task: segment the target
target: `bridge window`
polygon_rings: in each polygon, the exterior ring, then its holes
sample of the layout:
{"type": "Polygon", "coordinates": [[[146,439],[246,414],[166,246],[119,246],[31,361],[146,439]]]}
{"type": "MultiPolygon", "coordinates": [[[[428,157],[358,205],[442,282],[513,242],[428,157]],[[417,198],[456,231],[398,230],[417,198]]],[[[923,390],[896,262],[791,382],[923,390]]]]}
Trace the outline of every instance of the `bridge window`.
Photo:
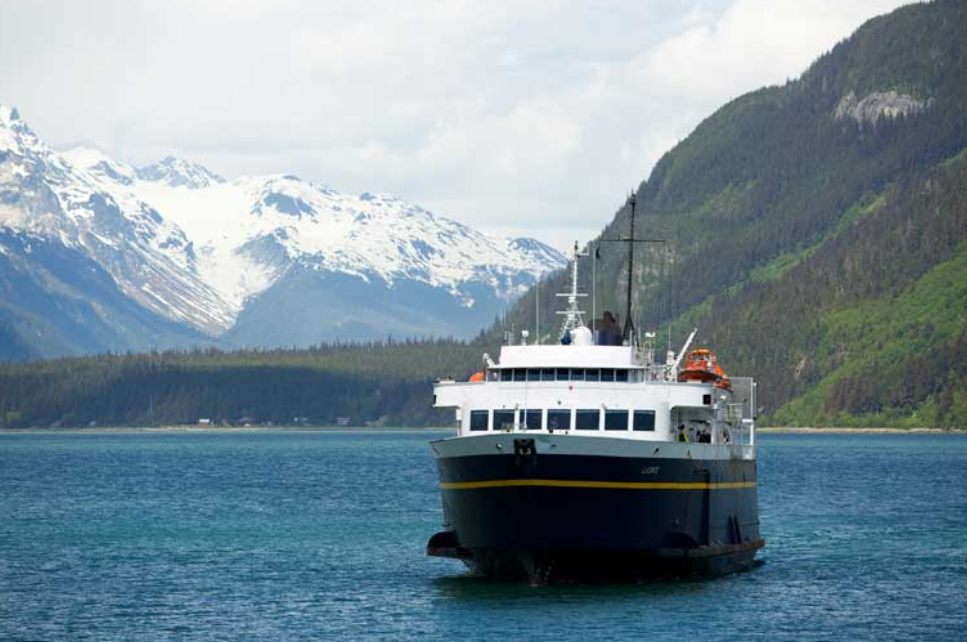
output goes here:
{"type": "Polygon", "coordinates": [[[606,410],[605,415],[605,430],[628,430],[628,410],[606,410]]]}
{"type": "Polygon", "coordinates": [[[570,410],[549,409],[547,413],[547,426],[548,430],[569,430],[571,423],[571,414],[570,410]]]}
{"type": "Polygon", "coordinates": [[[489,410],[472,410],[470,413],[470,431],[488,431],[489,410]]]}
{"type": "Polygon", "coordinates": [[[542,421],[543,411],[541,410],[530,409],[525,411],[525,429],[530,430],[542,430],[542,421]]]}
{"type": "Polygon", "coordinates": [[[501,382],[548,381],[556,381],[623,382],[636,381],[640,380],[640,373],[626,369],[570,368],[508,368],[499,370],[499,374],[494,374],[501,382]]]}
{"type": "Polygon", "coordinates": [[[598,430],[600,413],[597,409],[576,409],[575,428],[579,430],[598,430]]]}
{"type": "Polygon", "coordinates": [[[494,410],[493,415],[493,426],[494,430],[510,430],[514,428],[514,410],[494,410]]]}
{"type": "Polygon", "coordinates": [[[655,412],[652,410],[635,410],[633,420],[633,430],[638,431],[655,431],[655,412]]]}

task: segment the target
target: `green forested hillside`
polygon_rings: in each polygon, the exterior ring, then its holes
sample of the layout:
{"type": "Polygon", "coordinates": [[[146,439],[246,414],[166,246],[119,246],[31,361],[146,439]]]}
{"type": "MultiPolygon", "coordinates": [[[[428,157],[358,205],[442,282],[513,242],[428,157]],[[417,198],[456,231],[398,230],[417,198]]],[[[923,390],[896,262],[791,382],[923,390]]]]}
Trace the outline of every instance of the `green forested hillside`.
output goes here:
{"type": "MultiPolygon", "coordinates": [[[[666,238],[665,250],[651,245],[635,268],[640,286],[634,297],[645,328],[672,328],[673,349],[693,325],[700,328],[699,342],[716,350],[729,371],[758,377],[764,414],[770,422],[800,425],[963,425],[967,420],[967,377],[963,368],[967,330],[967,49],[967,2],[940,0],[929,4],[909,6],[872,20],[813,64],[800,79],[744,95],[721,108],[661,159],[638,191],[639,236],[666,238]]],[[[602,243],[596,283],[599,308],[624,312],[622,285],[626,276],[626,249],[602,243]]],[[[533,326],[535,301],[531,292],[503,322],[521,327],[533,326]]],[[[601,238],[627,236],[628,210],[623,207],[601,238]]],[[[565,282],[561,278],[541,286],[543,291],[561,291],[565,282]]],[[[544,316],[555,302],[547,299],[544,316]]]]}
{"type": "Polygon", "coordinates": [[[432,380],[444,376],[465,377],[480,366],[484,346],[446,340],[379,342],[360,345],[324,345],[309,349],[223,352],[215,350],[79,357],[22,364],[0,365],[0,428],[63,426],[145,426],[195,423],[203,417],[217,424],[281,424],[334,425],[339,417],[347,417],[351,426],[384,419],[388,425],[401,426],[448,425],[452,419],[452,411],[432,410],[432,380]]]}

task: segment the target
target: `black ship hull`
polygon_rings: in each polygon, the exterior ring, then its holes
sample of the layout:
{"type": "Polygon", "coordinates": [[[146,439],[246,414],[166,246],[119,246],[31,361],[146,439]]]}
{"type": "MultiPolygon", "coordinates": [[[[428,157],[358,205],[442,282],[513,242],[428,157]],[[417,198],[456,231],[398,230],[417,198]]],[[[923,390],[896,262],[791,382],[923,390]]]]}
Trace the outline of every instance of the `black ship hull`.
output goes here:
{"type": "Polygon", "coordinates": [[[504,439],[494,454],[455,453],[449,456],[444,448],[437,448],[444,516],[449,529],[434,536],[428,544],[427,554],[460,559],[477,575],[497,579],[536,582],[573,581],[621,581],[655,577],[715,576],[749,568],[764,542],[759,535],[755,458],[731,457],[728,447],[640,444],[634,448],[654,450],[655,456],[554,452],[562,442],[552,437],[539,440],[519,438],[504,439]]]}

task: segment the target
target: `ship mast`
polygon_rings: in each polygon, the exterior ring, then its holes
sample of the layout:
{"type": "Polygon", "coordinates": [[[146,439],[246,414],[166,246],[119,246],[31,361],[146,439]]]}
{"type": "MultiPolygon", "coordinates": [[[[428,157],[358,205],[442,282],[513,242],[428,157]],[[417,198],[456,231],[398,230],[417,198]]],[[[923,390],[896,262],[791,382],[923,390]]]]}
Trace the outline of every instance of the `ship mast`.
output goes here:
{"type": "Polygon", "coordinates": [[[665,243],[664,239],[638,239],[634,237],[635,230],[636,196],[633,191],[628,198],[628,203],[631,207],[630,216],[630,232],[628,238],[604,239],[599,239],[598,243],[629,243],[627,284],[626,288],[626,315],[623,332],[623,338],[631,345],[636,344],[635,325],[633,320],[632,297],[634,285],[633,279],[634,259],[634,243],[665,243]]]}
{"type": "Polygon", "coordinates": [[[568,308],[563,311],[557,311],[557,314],[564,316],[560,336],[562,343],[568,343],[570,339],[569,331],[584,325],[582,315],[585,313],[578,308],[578,298],[588,296],[578,292],[578,258],[588,256],[588,252],[580,253],[577,240],[574,244],[572,267],[572,278],[571,291],[567,293],[558,293],[557,297],[566,297],[568,300],[568,308]]]}
{"type": "Polygon", "coordinates": [[[633,191],[629,197],[628,202],[631,207],[630,217],[629,244],[628,274],[627,279],[626,306],[626,316],[623,333],[630,346],[634,343],[634,325],[632,315],[632,300],[635,234],[636,195],[633,191]]]}

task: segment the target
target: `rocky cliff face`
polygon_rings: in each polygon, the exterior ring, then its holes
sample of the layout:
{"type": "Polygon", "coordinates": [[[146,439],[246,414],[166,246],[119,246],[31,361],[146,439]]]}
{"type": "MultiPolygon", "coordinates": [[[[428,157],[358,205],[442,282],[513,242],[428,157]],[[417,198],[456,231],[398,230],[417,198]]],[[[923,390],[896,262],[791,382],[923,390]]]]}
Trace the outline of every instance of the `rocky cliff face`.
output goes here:
{"type": "Polygon", "coordinates": [[[853,91],[848,92],[837,105],[834,114],[835,118],[839,120],[849,118],[861,125],[869,125],[875,127],[878,121],[882,119],[893,119],[916,115],[922,112],[930,106],[932,99],[920,100],[908,95],[891,90],[871,92],[859,100],[853,91]]]}

